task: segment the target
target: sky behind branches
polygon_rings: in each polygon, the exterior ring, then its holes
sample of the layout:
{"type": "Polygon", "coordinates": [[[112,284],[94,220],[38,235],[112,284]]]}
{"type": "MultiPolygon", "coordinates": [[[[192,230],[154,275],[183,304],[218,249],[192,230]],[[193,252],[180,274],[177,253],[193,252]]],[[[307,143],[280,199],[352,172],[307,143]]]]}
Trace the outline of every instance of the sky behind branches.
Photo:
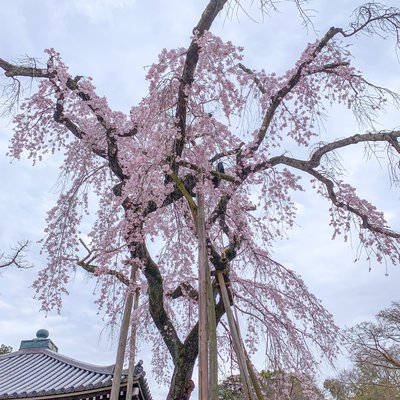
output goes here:
{"type": "MultiPolygon", "coordinates": [[[[29,56],[45,60],[44,49],[52,47],[60,52],[72,75],[92,76],[99,94],[106,95],[112,108],[126,112],[146,94],[145,67],[156,61],[160,49],[188,46],[191,33],[206,3],[198,0],[174,1],[155,0],[146,2],[131,0],[15,0],[2,3],[0,18],[0,57],[14,63],[29,56]]],[[[114,363],[114,348],[110,343],[110,332],[93,302],[94,281],[78,271],[73,281],[70,296],[66,298],[61,315],[39,313],[40,304],[31,298],[34,293],[30,286],[38,270],[47,262],[37,242],[44,234],[46,212],[54,203],[59,157],[48,159],[32,168],[29,160],[11,162],[5,155],[12,128],[9,116],[0,120],[0,172],[2,187],[0,194],[0,252],[7,252],[16,242],[27,239],[32,242],[28,259],[36,266],[28,270],[6,269],[0,275],[0,342],[18,349],[20,340],[33,338],[37,329],[46,328],[62,354],[85,361],[100,364],[114,363]]],[[[296,227],[275,247],[275,259],[299,273],[311,290],[334,316],[341,328],[369,318],[398,298],[400,271],[398,267],[366,263],[362,257],[356,264],[357,240],[346,244],[339,239],[331,242],[332,231],[329,227],[328,204],[311,192],[294,195],[299,212],[296,227]]],[[[268,72],[283,73],[294,64],[307,44],[325,33],[331,26],[346,27],[353,11],[360,3],[353,0],[317,0],[304,5],[313,25],[306,27],[292,3],[278,3],[279,11],[262,17],[256,6],[259,2],[247,0],[242,5],[249,15],[234,7],[218,17],[213,26],[213,32],[245,48],[245,64],[251,68],[263,68],[268,72]]],[[[361,146],[340,152],[346,170],[345,179],[356,186],[359,193],[384,211],[391,226],[400,230],[399,189],[390,185],[384,160],[366,157],[361,146]]],[[[363,71],[372,82],[400,92],[400,65],[396,56],[394,41],[359,37],[351,48],[355,66],[363,71]]],[[[321,131],[332,139],[362,132],[344,109],[335,106],[321,131]]],[[[378,129],[400,127],[400,118],[394,109],[378,119],[378,129]]],[[[144,359],[154,399],[166,391],[153,384],[149,354],[144,347],[138,357],[144,359]]],[[[27,82],[25,95],[29,95],[35,84],[27,82]]],[[[389,0],[386,5],[398,6],[397,0],[389,0]]],[[[264,368],[259,356],[257,367],[264,368]]]]}

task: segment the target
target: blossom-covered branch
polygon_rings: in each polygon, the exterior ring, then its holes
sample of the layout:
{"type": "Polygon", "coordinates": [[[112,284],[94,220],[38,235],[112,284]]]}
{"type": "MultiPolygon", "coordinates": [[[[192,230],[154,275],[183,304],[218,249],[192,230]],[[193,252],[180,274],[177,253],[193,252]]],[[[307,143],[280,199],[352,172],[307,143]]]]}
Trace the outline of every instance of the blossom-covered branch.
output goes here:
{"type": "Polygon", "coordinates": [[[223,8],[227,0],[211,0],[203,12],[201,17],[197,25],[193,30],[194,37],[187,51],[179,86],[176,113],[178,134],[179,134],[174,144],[173,155],[180,157],[182,153],[186,140],[186,125],[187,115],[188,97],[187,90],[191,85],[193,83],[195,70],[198,62],[200,48],[196,38],[203,36],[205,31],[209,30],[214,20],[223,8]]]}
{"type": "MultiPolygon", "coordinates": [[[[306,365],[312,374],[316,351],[331,361],[336,351],[337,329],[332,318],[295,272],[272,260],[273,247],[294,225],[297,212],[292,193],[302,191],[301,178],[311,177],[317,192],[331,203],[330,222],[336,236],[342,234],[346,240],[351,230],[357,229],[359,242],[367,252],[367,260],[374,256],[379,261],[399,262],[399,234],[388,226],[383,215],[369,202],[357,196],[355,188],[341,180],[330,162],[336,152],[357,144],[385,146],[394,176],[400,157],[399,133],[398,129],[379,131],[374,127],[374,120],[390,102],[399,106],[399,95],[372,83],[353,66],[353,58],[344,40],[359,33],[382,34],[382,29],[393,34],[399,44],[399,9],[387,9],[375,3],[360,8],[350,29],[331,27],[322,37],[307,45],[289,70],[282,75],[251,69],[245,59],[244,49],[213,34],[209,29],[223,8],[240,6],[240,1],[209,0],[193,32],[188,47],[162,51],[157,62],[147,69],[148,94],[126,114],[112,110],[105,98],[98,95],[91,78],[70,73],[59,53],[52,49],[46,51],[48,59],[45,69],[32,65],[14,65],[0,58],[0,67],[9,79],[33,78],[39,80],[36,92],[23,102],[14,120],[14,135],[10,143],[9,156],[19,159],[25,154],[35,163],[61,150],[63,158],[57,203],[48,213],[46,235],[42,243],[49,262],[34,285],[45,309],[60,308],[72,271],[79,266],[97,278],[97,303],[114,322],[129,285],[129,268],[133,265],[139,270],[137,285],[146,296],[141,312],[140,338],[154,345],[154,359],[164,379],[168,356],[173,366],[169,399],[188,399],[193,389],[191,377],[198,352],[197,265],[197,204],[199,190],[205,197],[206,237],[218,323],[225,313],[215,276],[221,270],[227,282],[231,303],[248,322],[244,335],[247,349],[254,350],[266,339],[267,360],[271,369],[295,369],[306,365]],[[340,139],[329,137],[322,143],[318,125],[333,103],[345,106],[366,131],[340,139]],[[243,127],[242,133],[235,127],[237,119],[243,127]]],[[[220,328],[218,335],[220,354],[232,359],[229,336],[220,328]]],[[[262,0],[261,9],[275,3],[262,0]]]]}

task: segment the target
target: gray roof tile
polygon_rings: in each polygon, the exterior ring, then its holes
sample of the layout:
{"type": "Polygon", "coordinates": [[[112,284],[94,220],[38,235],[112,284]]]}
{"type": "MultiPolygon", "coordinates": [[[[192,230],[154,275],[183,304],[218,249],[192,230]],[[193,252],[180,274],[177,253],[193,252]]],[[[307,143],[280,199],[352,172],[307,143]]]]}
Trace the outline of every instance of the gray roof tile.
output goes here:
{"type": "MultiPolygon", "coordinates": [[[[112,382],[113,365],[107,366],[98,366],[85,363],[75,360],[45,348],[36,348],[34,349],[24,349],[8,354],[0,355],[0,399],[7,399],[42,396],[54,394],[70,393],[92,389],[105,387],[109,387],[112,382]]],[[[144,394],[145,399],[152,400],[147,383],[143,376],[136,377],[145,393],[144,394]]]]}

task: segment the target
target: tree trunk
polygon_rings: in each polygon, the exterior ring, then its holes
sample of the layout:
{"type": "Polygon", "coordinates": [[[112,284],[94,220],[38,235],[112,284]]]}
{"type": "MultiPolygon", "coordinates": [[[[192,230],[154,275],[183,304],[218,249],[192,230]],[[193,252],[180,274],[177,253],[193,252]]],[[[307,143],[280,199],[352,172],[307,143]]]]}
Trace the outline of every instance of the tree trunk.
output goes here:
{"type": "Polygon", "coordinates": [[[197,358],[188,357],[183,354],[178,358],[178,361],[175,365],[173,375],[171,380],[169,392],[166,400],[189,400],[195,385],[192,379],[191,380],[196,359],[197,358]]]}
{"type": "MultiPolygon", "coordinates": [[[[173,375],[171,380],[169,392],[166,400],[188,400],[190,397],[195,387],[192,377],[193,371],[198,354],[198,323],[196,323],[180,348],[179,355],[175,358],[173,375]]],[[[221,298],[215,305],[216,324],[218,324],[225,311],[221,298]]]]}

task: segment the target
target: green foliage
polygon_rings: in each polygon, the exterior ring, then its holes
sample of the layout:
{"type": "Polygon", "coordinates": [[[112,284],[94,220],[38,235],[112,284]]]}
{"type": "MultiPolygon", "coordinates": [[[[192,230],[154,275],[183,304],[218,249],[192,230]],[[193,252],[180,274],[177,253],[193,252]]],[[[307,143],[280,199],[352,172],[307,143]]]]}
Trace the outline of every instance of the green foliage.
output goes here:
{"type": "Polygon", "coordinates": [[[344,332],[347,340],[347,346],[353,362],[353,367],[340,373],[336,378],[325,381],[324,386],[333,399],[338,400],[391,400],[400,399],[400,303],[394,302],[391,306],[377,314],[374,321],[362,322],[344,332]]]}
{"type": "Polygon", "coordinates": [[[231,375],[222,382],[218,387],[218,400],[240,400],[244,399],[244,395],[242,389],[242,387],[239,375],[231,375]]]}
{"type": "MultiPolygon", "coordinates": [[[[288,373],[281,371],[270,371],[262,370],[259,375],[259,381],[266,400],[323,400],[322,394],[316,386],[314,382],[311,382],[309,378],[305,376],[299,377],[294,374],[288,373]]],[[[219,385],[218,400],[245,400],[241,385],[240,375],[231,375],[219,385]]]]}
{"type": "Polygon", "coordinates": [[[0,355],[9,353],[13,351],[13,348],[10,346],[6,346],[8,345],[1,344],[0,347],[0,355]]]}
{"type": "Polygon", "coordinates": [[[372,367],[363,365],[354,368],[354,369],[341,372],[338,378],[326,380],[324,383],[324,387],[334,400],[391,400],[400,399],[400,387],[394,386],[388,381],[380,377],[380,371],[372,367]]]}
{"type": "Polygon", "coordinates": [[[262,378],[267,380],[272,378],[273,376],[273,372],[268,370],[262,370],[260,373],[260,374],[262,378]]]}

